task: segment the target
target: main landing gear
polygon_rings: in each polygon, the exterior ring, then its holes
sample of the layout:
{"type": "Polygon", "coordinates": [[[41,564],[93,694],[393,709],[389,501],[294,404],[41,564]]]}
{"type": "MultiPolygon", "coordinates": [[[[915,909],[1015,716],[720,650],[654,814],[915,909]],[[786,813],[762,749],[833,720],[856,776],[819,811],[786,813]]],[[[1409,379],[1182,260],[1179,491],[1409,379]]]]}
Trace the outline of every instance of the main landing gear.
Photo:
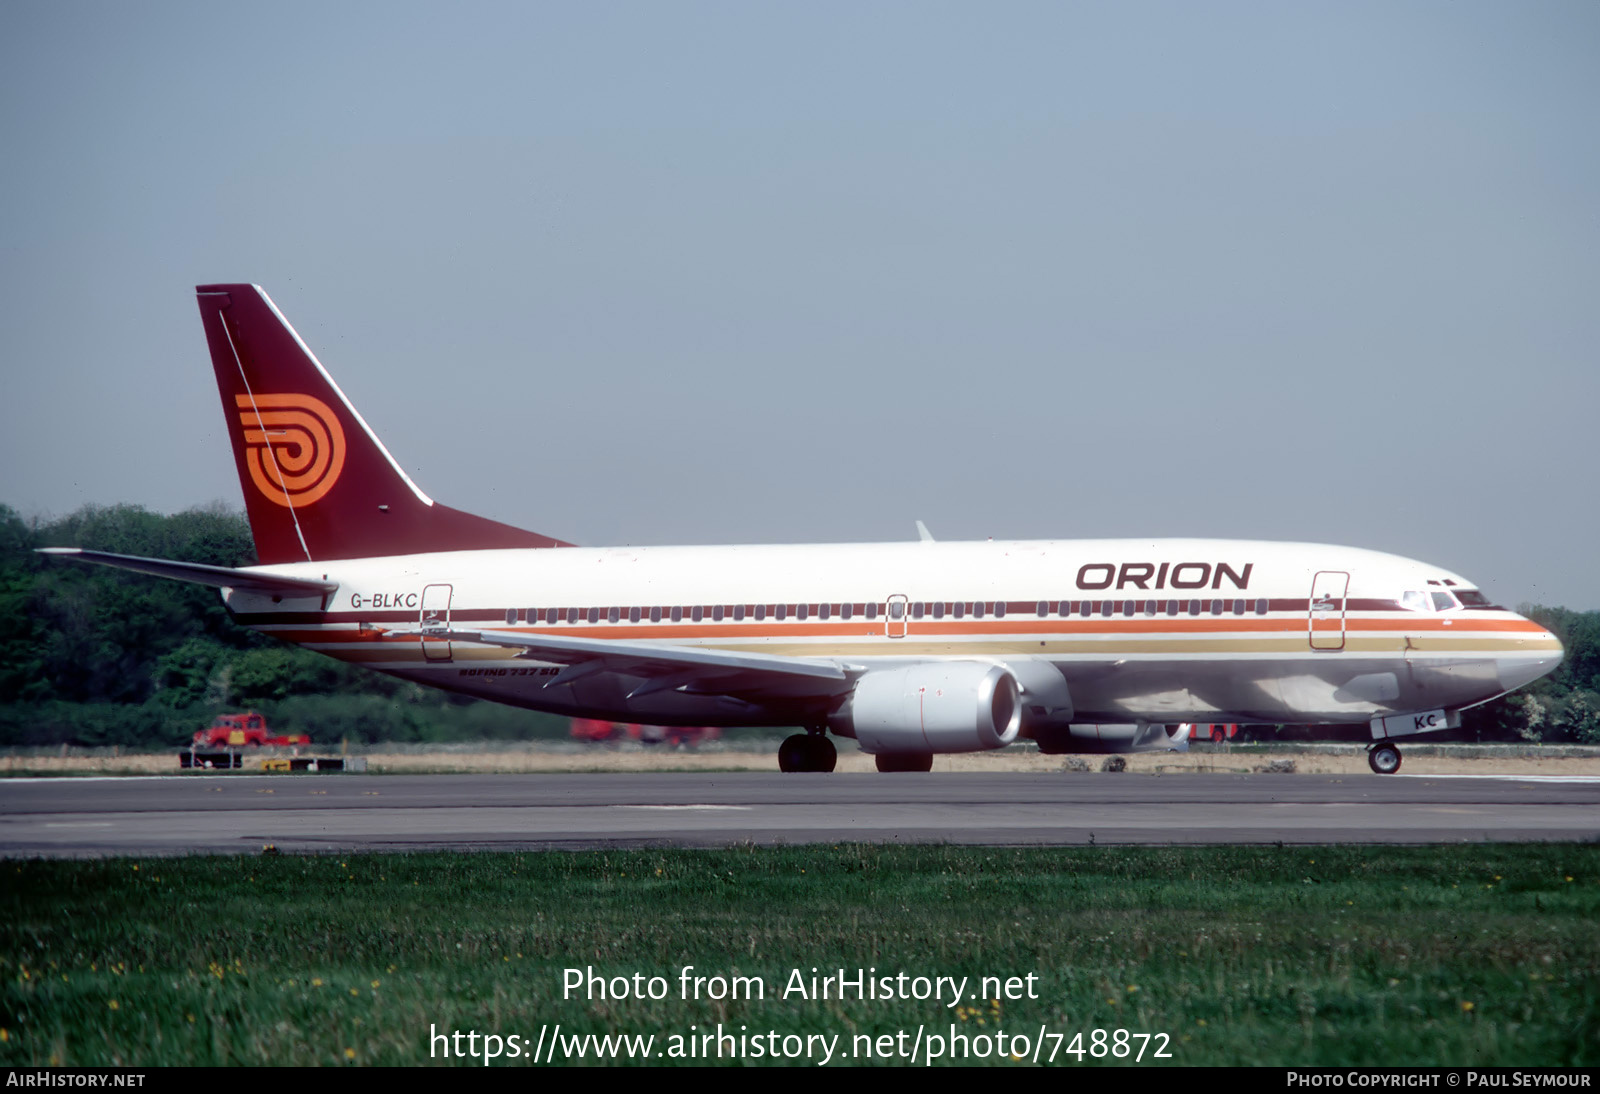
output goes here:
{"type": "Polygon", "coordinates": [[[792,735],[785,739],[780,746],[778,755],[780,770],[784,772],[814,772],[827,773],[835,770],[837,759],[836,748],[826,735],[821,733],[801,733],[792,735]]]}
{"type": "Polygon", "coordinates": [[[1395,745],[1388,743],[1373,745],[1368,751],[1368,760],[1371,770],[1377,774],[1393,774],[1399,770],[1402,759],[1400,751],[1395,745]]]}

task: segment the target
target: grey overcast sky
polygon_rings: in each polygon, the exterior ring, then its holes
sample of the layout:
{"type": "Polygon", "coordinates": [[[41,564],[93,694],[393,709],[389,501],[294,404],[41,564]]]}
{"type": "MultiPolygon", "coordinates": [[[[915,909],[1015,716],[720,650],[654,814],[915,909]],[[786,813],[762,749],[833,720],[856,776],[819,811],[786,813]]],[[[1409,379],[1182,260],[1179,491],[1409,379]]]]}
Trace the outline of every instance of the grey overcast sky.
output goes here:
{"type": "Polygon", "coordinates": [[[588,545],[913,539],[919,517],[941,538],[1222,536],[1349,543],[1425,559],[1474,577],[1497,600],[1600,608],[1596,423],[1600,410],[1600,3],[1220,3],[124,3],[12,0],[0,5],[1,501],[29,517],[124,501],[164,511],[241,498],[191,288],[199,282],[253,280],[266,288],[419,485],[454,506],[588,545]]]}

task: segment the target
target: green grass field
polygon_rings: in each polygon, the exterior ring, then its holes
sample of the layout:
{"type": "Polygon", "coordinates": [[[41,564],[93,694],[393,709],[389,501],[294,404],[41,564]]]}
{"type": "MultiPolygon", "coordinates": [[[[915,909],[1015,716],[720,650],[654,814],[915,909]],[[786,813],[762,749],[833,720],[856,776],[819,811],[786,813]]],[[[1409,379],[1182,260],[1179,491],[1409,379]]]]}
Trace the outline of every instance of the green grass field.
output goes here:
{"type": "Polygon", "coordinates": [[[918,1049],[998,1059],[1014,1051],[1062,1066],[1088,1065],[1119,1061],[1120,1030],[1162,1038],[1126,1042],[1175,1064],[1596,1065],[1600,1048],[1600,847],[1561,845],[1443,847],[971,849],[850,845],[769,849],[0,862],[0,1065],[447,1063],[429,1032],[495,1034],[523,1055],[495,1064],[524,1067],[544,1029],[540,1060],[574,1034],[650,1034],[652,1063],[704,1047],[692,1038],[718,1026],[778,1052],[808,1034],[814,1064],[832,1036],[834,1065],[918,1049]],[[782,997],[795,969],[806,979],[827,973],[969,978],[958,1008],[935,1001],[782,997]],[[603,977],[660,976],[661,1000],[563,998],[564,969],[588,967],[603,977]],[[685,965],[697,976],[745,977],[765,988],[762,999],[683,998],[685,965]]]}

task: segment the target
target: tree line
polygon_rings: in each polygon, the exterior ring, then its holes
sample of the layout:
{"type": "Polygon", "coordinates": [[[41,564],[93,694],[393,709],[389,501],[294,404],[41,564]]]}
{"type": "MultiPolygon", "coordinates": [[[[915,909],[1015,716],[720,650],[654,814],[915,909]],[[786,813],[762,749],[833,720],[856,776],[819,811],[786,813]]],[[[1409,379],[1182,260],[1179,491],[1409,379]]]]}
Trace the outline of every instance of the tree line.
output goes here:
{"type": "MultiPolygon", "coordinates": [[[[228,566],[251,565],[256,560],[245,516],[217,505],[166,516],[132,506],[87,507],[60,519],[26,522],[11,508],[0,506],[0,745],[178,745],[224,710],[258,709],[282,732],[307,732],[315,742],[434,741],[565,737],[566,719],[463,698],[361,669],[277,641],[233,623],[214,589],[39,556],[35,547],[67,546],[228,566]]],[[[1517,692],[1464,713],[1464,739],[1600,743],[1600,612],[1524,606],[1521,610],[1559,636],[1568,654],[1558,671],[1517,692]]]]}
{"type": "Polygon", "coordinates": [[[566,736],[568,723],[562,718],[465,699],[368,671],[275,640],[233,622],[215,589],[37,555],[37,547],[65,546],[226,566],[253,565],[257,559],[245,516],[218,506],[162,516],[134,506],[86,507],[64,518],[29,523],[0,505],[0,745],[177,746],[219,713],[255,708],[280,732],[307,732],[315,743],[398,741],[520,740],[566,736]]]}

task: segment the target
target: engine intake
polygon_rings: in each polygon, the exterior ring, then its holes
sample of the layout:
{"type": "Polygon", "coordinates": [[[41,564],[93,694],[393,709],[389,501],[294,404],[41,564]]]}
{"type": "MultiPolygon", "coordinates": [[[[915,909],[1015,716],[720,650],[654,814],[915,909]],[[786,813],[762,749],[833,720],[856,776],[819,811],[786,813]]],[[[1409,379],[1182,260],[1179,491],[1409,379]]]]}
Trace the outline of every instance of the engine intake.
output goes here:
{"type": "Polygon", "coordinates": [[[1001,748],[1016,740],[1021,724],[1022,707],[1018,682],[1004,666],[975,662],[930,662],[900,668],[871,671],[858,680],[849,698],[830,719],[830,726],[837,734],[856,737],[863,751],[870,753],[941,753],[977,751],[1001,748]]]}

